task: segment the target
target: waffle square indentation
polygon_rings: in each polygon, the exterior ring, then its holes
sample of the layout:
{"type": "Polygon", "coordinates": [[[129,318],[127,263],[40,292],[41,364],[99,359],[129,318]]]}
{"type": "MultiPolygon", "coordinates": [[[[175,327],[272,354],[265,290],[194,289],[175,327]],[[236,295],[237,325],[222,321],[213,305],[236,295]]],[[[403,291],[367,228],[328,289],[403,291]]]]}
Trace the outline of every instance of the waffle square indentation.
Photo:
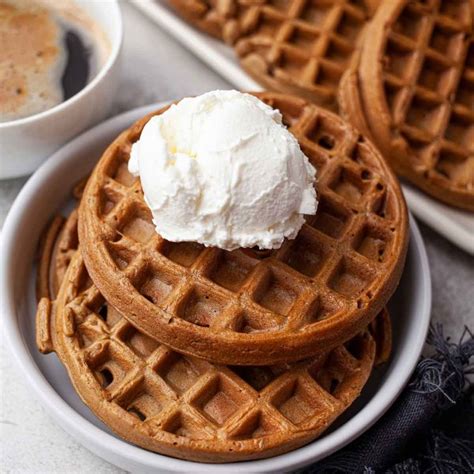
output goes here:
{"type": "Polygon", "coordinates": [[[160,389],[147,374],[142,379],[133,384],[125,393],[120,394],[119,398],[115,400],[123,409],[143,422],[158,415],[163,409],[167,402],[166,396],[162,394],[160,389]]]}
{"type": "Polygon", "coordinates": [[[398,78],[404,79],[412,76],[412,70],[416,58],[416,54],[411,48],[404,44],[389,39],[384,58],[384,63],[385,69],[388,73],[392,74],[398,78]]]}
{"type": "Polygon", "coordinates": [[[359,203],[367,189],[367,184],[361,177],[352,170],[347,168],[339,168],[336,175],[332,177],[329,187],[336,193],[346,200],[351,203],[359,203]]]}
{"type": "Polygon", "coordinates": [[[272,270],[259,287],[254,296],[255,301],[259,303],[262,306],[276,313],[284,316],[288,315],[298,296],[298,291],[294,289],[289,279],[285,278],[284,274],[278,274],[273,271],[272,270]]]}
{"type": "Polygon", "coordinates": [[[183,411],[177,411],[171,415],[168,419],[164,421],[161,427],[163,430],[180,437],[188,437],[192,439],[209,439],[212,435],[205,430],[203,430],[201,425],[189,415],[183,411]]]}
{"type": "Polygon", "coordinates": [[[469,158],[463,155],[457,154],[447,150],[441,150],[438,160],[435,167],[436,171],[451,181],[455,182],[461,186],[467,186],[470,182],[472,185],[472,164],[473,158],[469,158]]]}
{"type": "Polygon", "coordinates": [[[474,120],[470,120],[461,116],[454,114],[452,114],[445,134],[445,138],[450,141],[454,143],[460,147],[474,152],[474,120]]]}
{"type": "Polygon", "coordinates": [[[147,358],[158,348],[160,344],[156,341],[143,333],[139,332],[136,328],[129,324],[123,328],[117,336],[123,342],[138,356],[143,359],[147,358]]]}
{"type": "Polygon", "coordinates": [[[97,322],[97,315],[89,315],[85,322],[79,325],[77,333],[80,346],[83,350],[89,347],[93,344],[100,339],[104,338],[104,333],[101,329],[100,325],[97,322]]]}
{"type": "Polygon", "coordinates": [[[144,205],[142,206],[134,205],[127,210],[125,218],[118,229],[120,233],[133,240],[139,243],[146,244],[156,233],[155,228],[152,222],[151,215],[149,209],[144,205]]]}
{"type": "MultiPolygon", "coordinates": [[[[453,60],[458,60],[457,55],[463,50],[460,47],[463,41],[464,33],[450,30],[447,29],[438,24],[436,24],[433,29],[430,41],[430,47],[439,53],[448,57],[453,60]]],[[[441,3],[447,3],[446,1],[441,3]]]]}
{"type": "Polygon", "coordinates": [[[327,235],[334,238],[339,238],[344,232],[349,220],[349,213],[344,209],[335,205],[325,198],[322,197],[318,207],[315,220],[312,226],[327,235]]]}
{"type": "Polygon", "coordinates": [[[418,81],[419,85],[443,96],[447,96],[452,88],[452,77],[454,70],[430,58],[426,58],[420,73],[418,81]]]}
{"type": "Polygon", "coordinates": [[[199,378],[205,371],[201,365],[190,358],[186,357],[174,352],[170,352],[161,360],[156,365],[155,370],[162,379],[179,395],[181,395],[194,385],[199,378]]]}
{"type": "Polygon", "coordinates": [[[218,318],[223,311],[226,304],[223,300],[207,291],[199,288],[193,288],[185,297],[183,301],[180,302],[178,312],[179,316],[183,319],[193,324],[204,327],[209,327],[214,319],[218,318]]]}
{"type": "Polygon", "coordinates": [[[191,266],[194,262],[199,256],[204,249],[204,246],[198,243],[192,242],[175,242],[165,241],[161,250],[161,251],[164,256],[178,264],[182,266],[187,267],[191,266]]]}
{"type": "Polygon", "coordinates": [[[109,254],[114,262],[118,269],[123,270],[129,266],[129,265],[136,256],[135,252],[128,248],[124,247],[120,245],[115,245],[112,241],[108,246],[107,244],[109,254]]]}
{"type": "Polygon", "coordinates": [[[368,268],[363,267],[354,261],[348,258],[343,258],[336,267],[336,268],[328,282],[328,286],[335,291],[348,297],[352,297],[361,293],[365,288],[369,287],[371,281],[374,276],[368,268]]]}
{"type": "Polygon", "coordinates": [[[290,248],[283,261],[288,265],[297,271],[307,276],[312,277],[318,274],[321,269],[325,260],[326,251],[323,246],[316,241],[305,236],[301,232],[292,243],[290,248]]]}
{"type": "Polygon", "coordinates": [[[218,425],[222,425],[235,413],[250,400],[250,397],[237,385],[230,379],[221,374],[210,379],[199,391],[193,398],[192,404],[218,425]]]}
{"type": "Polygon", "coordinates": [[[284,76],[287,78],[292,79],[298,78],[303,72],[308,64],[308,60],[307,56],[298,51],[293,50],[283,46],[280,53],[277,63],[277,68],[285,70],[284,76]]]}
{"type": "MultiPolygon", "coordinates": [[[[456,103],[466,106],[468,109],[473,110],[474,108],[474,78],[471,82],[466,79],[462,79],[459,84],[456,95],[456,103]]],[[[474,56],[474,49],[473,47],[472,55],[474,56]]]]}
{"type": "MultiPolygon", "coordinates": [[[[339,83],[339,81],[344,71],[343,68],[337,66],[328,62],[322,62],[320,63],[316,79],[316,83],[323,86],[336,87],[339,83]]],[[[324,142],[318,141],[319,145],[324,147],[324,142]]]]}
{"type": "Polygon", "coordinates": [[[347,376],[347,371],[343,364],[338,363],[338,356],[334,350],[327,357],[322,366],[318,360],[313,366],[308,369],[309,374],[321,388],[337,399],[343,391],[342,388],[347,376]]]}
{"type": "Polygon", "coordinates": [[[356,40],[362,29],[363,19],[351,13],[347,9],[343,14],[339,21],[338,27],[336,29],[337,34],[344,38],[349,42],[353,42],[356,40]]]}
{"type": "Polygon", "coordinates": [[[326,19],[328,14],[331,9],[332,5],[330,4],[324,4],[321,2],[317,3],[311,2],[305,2],[307,3],[302,13],[301,18],[311,24],[312,26],[320,28],[326,19]]]}
{"type": "Polygon", "coordinates": [[[301,27],[295,27],[292,31],[289,37],[290,43],[298,48],[302,48],[308,51],[312,49],[319,36],[314,30],[301,27]]]}
{"type": "Polygon", "coordinates": [[[378,262],[384,261],[388,254],[390,236],[388,236],[384,230],[366,224],[357,235],[354,242],[354,248],[357,252],[371,260],[378,262]]]}
{"type": "Polygon", "coordinates": [[[86,361],[91,369],[100,385],[106,390],[111,391],[123,380],[125,376],[134,366],[134,362],[124,352],[122,348],[116,343],[112,341],[108,341],[103,343],[98,342],[95,346],[91,346],[88,350],[86,361]]]}
{"type": "Polygon", "coordinates": [[[110,213],[121,200],[121,196],[117,193],[109,189],[105,188],[100,190],[99,194],[99,198],[100,202],[99,207],[100,213],[104,216],[110,213]]]}
{"type": "Polygon", "coordinates": [[[384,84],[384,92],[387,102],[388,106],[393,117],[398,117],[399,111],[403,108],[404,100],[404,96],[406,95],[406,91],[399,84],[395,84],[388,81],[384,84]]]}
{"type": "Polygon", "coordinates": [[[329,318],[338,313],[341,309],[341,305],[335,299],[328,296],[318,295],[311,303],[308,307],[304,316],[304,320],[303,331],[309,325],[329,318]]]}
{"type": "Polygon", "coordinates": [[[268,10],[264,10],[260,17],[257,30],[258,34],[267,37],[274,37],[276,32],[281,26],[283,22],[281,16],[272,12],[268,10]]]}
{"type": "Polygon", "coordinates": [[[245,417],[241,421],[238,427],[234,429],[230,435],[230,439],[251,439],[262,438],[280,430],[281,428],[276,421],[264,412],[260,410],[256,410],[251,412],[245,417]]]}
{"type": "Polygon", "coordinates": [[[317,398],[313,392],[303,383],[298,379],[289,380],[272,395],[272,403],[284,417],[294,424],[297,425],[309,419],[317,412],[319,405],[317,398]]]}
{"type": "Polygon", "coordinates": [[[173,289],[177,282],[177,279],[169,273],[158,268],[149,268],[146,272],[139,289],[140,293],[147,299],[153,303],[161,307],[164,307],[164,302],[173,289]]]}
{"type": "Polygon", "coordinates": [[[123,318],[117,310],[103,300],[97,302],[97,305],[91,308],[94,312],[96,316],[104,322],[105,322],[109,330],[113,329],[115,325],[119,322],[123,320],[123,318]]]}
{"type": "Polygon", "coordinates": [[[250,272],[256,262],[241,255],[241,253],[231,252],[221,252],[215,265],[212,269],[209,275],[210,279],[219,285],[231,291],[236,292],[241,288],[250,272]]]}
{"type": "Polygon", "coordinates": [[[415,96],[410,105],[406,118],[407,124],[415,128],[425,131],[431,136],[435,136],[440,129],[442,122],[445,105],[440,102],[426,99],[419,96],[415,96]]]}
{"type": "Polygon", "coordinates": [[[318,145],[322,149],[333,154],[337,152],[339,145],[342,145],[345,141],[345,131],[342,126],[340,121],[335,120],[331,117],[327,117],[319,116],[313,123],[311,127],[307,130],[306,135],[310,140],[318,145]]]}
{"type": "Polygon", "coordinates": [[[397,21],[393,27],[393,30],[397,33],[401,35],[414,40],[418,40],[423,27],[423,23],[427,20],[424,20],[423,16],[409,8],[406,8],[400,16],[399,20],[397,21]]]}
{"type": "Polygon", "coordinates": [[[129,187],[134,183],[137,178],[132,175],[128,170],[128,163],[124,162],[122,162],[117,168],[113,177],[114,180],[124,185],[125,186],[129,187]]]}
{"type": "Polygon", "coordinates": [[[333,38],[330,42],[326,51],[326,56],[329,61],[335,61],[343,65],[349,60],[354,49],[345,42],[333,38]]]}

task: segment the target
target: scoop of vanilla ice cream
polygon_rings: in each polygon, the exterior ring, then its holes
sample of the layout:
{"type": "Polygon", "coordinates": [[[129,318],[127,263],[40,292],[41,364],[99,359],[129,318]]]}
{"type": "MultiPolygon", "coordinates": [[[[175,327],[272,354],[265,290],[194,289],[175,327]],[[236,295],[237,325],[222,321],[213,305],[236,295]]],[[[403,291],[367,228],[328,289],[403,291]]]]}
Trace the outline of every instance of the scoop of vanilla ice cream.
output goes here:
{"type": "Polygon", "coordinates": [[[296,139],[282,123],[282,115],[253,96],[235,91],[213,91],[197,97],[184,99],[161,115],[151,118],[144,128],[139,139],[132,147],[129,171],[140,178],[146,202],[151,209],[157,232],[170,242],[192,241],[229,250],[241,247],[255,247],[269,249],[280,247],[285,238],[294,239],[304,222],[303,214],[314,214],[318,205],[314,186],[316,172],[302,151],[296,139]]]}

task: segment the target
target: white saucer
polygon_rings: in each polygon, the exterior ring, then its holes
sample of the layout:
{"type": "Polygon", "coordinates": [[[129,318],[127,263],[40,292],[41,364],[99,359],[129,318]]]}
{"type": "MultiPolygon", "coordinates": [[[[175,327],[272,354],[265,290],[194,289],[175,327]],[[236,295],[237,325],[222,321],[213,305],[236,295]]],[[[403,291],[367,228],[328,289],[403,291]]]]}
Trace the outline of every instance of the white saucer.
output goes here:
{"type": "Polygon", "coordinates": [[[422,349],[429,323],[431,304],[431,286],[429,268],[424,245],[415,221],[410,219],[410,242],[407,261],[400,286],[389,305],[392,316],[394,331],[393,353],[390,363],[373,375],[361,396],[335,426],[321,438],[306,446],[290,453],[264,460],[214,465],[183,461],[149,452],[119,439],[108,430],[81,401],[74,391],[66,373],[54,354],[43,356],[36,350],[34,324],[35,307],[34,286],[34,257],[41,231],[54,213],[67,204],[72,186],[90,171],[107,144],[134,121],[164,104],[137,109],[114,118],[79,136],[52,156],[30,179],[20,193],[9,213],[2,234],[2,246],[0,262],[0,299],[5,335],[25,380],[31,385],[32,392],[61,426],[92,452],[112,463],[134,473],[145,472],[283,472],[307,465],[330,454],[353,440],[368,428],[389,408],[405,385],[415,366],[422,349]]]}

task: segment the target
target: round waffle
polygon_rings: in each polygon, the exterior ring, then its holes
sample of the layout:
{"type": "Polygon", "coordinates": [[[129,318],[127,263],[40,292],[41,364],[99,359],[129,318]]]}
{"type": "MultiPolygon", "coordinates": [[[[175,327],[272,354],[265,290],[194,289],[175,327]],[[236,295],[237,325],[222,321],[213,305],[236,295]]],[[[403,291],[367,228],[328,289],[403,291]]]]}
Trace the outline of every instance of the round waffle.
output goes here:
{"type": "Polygon", "coordinates": [[[129,174],[127,168],[131,144],[136,141],[149,117],[143,119],[119,136],[107,149],[90,178],[80,206],[79,233],[84,260],[94,282],[108,301],[142,332],[180,352],[216,362],[240,365],[264,365],[301,359],[337,346],[364,329],[388,301],[398,283],[404,263],[407,244],[407,212],[398,182],[376,149],[340,118],[301,99],[274,93],[264,93],[257,96],[272,106],[279,109],[310,160],[318,169],[318,190],[320,202],[317,215],[309,217],[295,240],[286,241],[280,249],[259,255],[238,250],[229,252],[192,243],[176,243],[165,241],[155,231],[150,212],[144,201],[139,181],[129,174]]]}
{"type": "Polygon", "coordinates": [[[429,194],[449,204],[474,211],[474,69],[473,2],[469,0],[447,0],[419,1],[398,0],[384,3],[377,13],[367,32],[368,41],[364,43],[357,77],[353,76],[353,83],[347,82],[342,105],[350,106],[345,111],[359,127],[364,118],[377,144],[389,159],[397,173],[411,181],[429,194]]]}
{"type": "Polygon", "coordinates": [[[75,252],[54,306],[46,297],[42,299],[38,307],[37,328],[39,348],[44,353],[54,350],[66,367],[76,391],[96,415],[121,437],[144,448],[164,454],[195,461],[219,462],[261,458],[283,453],[307,443],[316,438],[358,397],[371,372],[376,354],[376,344],[386,348],[390,334],[383,331],[389,321],[386,311],[381,314],[377,332],[365,331],[331,352],[298,363],[261,367],[237,367],[216,365],[174,352],[137,330],[106,302],[87,274],[80,252],[75,252]]]}
{"type": "Polygon", "coordinates": [[[244,33],[234,46],[243,68],[258,82],[268,89],[301,96],[315,103],[336,109],[336,96],[341,77],[346,69],[354,62],[356,53],[361,45],[367,22],[375,11],[379,1],[329,0],[310,1],[302,0],[276,2],[270,1],[261,1],[250,7],[241,15],[244,33]]]}

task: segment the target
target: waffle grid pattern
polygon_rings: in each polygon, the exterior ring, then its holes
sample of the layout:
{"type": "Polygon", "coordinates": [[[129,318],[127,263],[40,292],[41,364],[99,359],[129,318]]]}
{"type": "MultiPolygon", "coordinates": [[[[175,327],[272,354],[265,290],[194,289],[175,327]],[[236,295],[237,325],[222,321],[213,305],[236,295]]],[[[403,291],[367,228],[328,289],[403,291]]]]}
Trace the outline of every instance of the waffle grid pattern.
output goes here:
{"type": "Polygon", "coordinates": [[[388,34],[383,75],[385,94],[394,125],[413,152],[408,155],[413,162],[412,166],[419,170],[426,179],[432,179],[445,184],[474,192],[474,64],[473,13],[469,0],[431,0],[427,2],[407,2],[388,34]]]}
{"type": "MultiPolygon", "coordinates": [[[[84,363],[98,384],[92,389],[119,410],[117,414],[152,437],[168,434],[176,437],[203,440],[236,441],[241,448],[243,441],[267,437],[279,438],[284,431],[290,438],[301,432],[313,431],[313,437],[319,433],[345,409],[359,393],[370,372],[375,354],[375,346],[372,337],[366,332],[332,352],[292,366],[286,365],[270,367],[233,367],[218,366],[174,352],[141,333],[104,302],[103,298],[87,276],[85,268],[79,258],[73,265],[72,280],[80,282],[61,314],[64,318],[63,331],[66,337],[74,337],[75,343],[68,339],[70,347],[84,363]],[[74,268],[79,269],[80,275],[74,276],[74,268]]],[[[221,449],[225,450],[229,447],[225,442],[221,449]]]]}
{"type": "Polygon", "coordinates": [[[340,79],[352,60],[353,54],[358,44],[368,16],[366,6],[361,2],[351,0],[314,2],[306,0],[288,1],[265,1],[259,5],[251,7],[244,14],[241,21],[244,34],[236,45],[236,51],[241,60],[243,67],[252,75],[274,89],[288,91],[284,86],[289,86],[292,92],[299,92],[318,103],[335,101],[340,79]]]}
{"type": "Polygon", "coordinates": [[[136,137],[132,133],[125,147],[121,142],[102,177],[99,217],[105,224],[107,237],[107,251],[117,267],[131,282],[146,304],[158,306],[169,319],[178,318],[204,330],[245,333],[247,338],[259,333],[304,331],[330,318],[337,318],[367,308],[393,260],[395,234],[400,225],[401,213],[394,192],[376,172],[380,168],[371,148],[337,118],[318,111],[314,106],[292,108],[293,102],[274,100],[269,104],[280,109],[305,152],[318,168],[318,185],[320,204],[316,219],[309,217],[296,240],[287,242],[262,261],[241,251],[227,252],[193,243],[174,243],[163,240],[154,230],[150,214],[141,194],[140,184],[127,171],[127,161],[131,144],[136,137]]]}
{"type": "MultiPolygon", "coordinates": [[[[138,331],[104,300],[90,279],[80,254],[76,234],[77,219],[74,211],[65,223],[63,232],[56,237],[55,247],[66,249],[73,255],[66,276],[55,275],[62,284],[55,311],[44,314],[52,306],[43,299],[38,307],[37,326],[39,348],[43,352],[55,351],[66,366],[78,393],[97,415],[121,436],[147,449],[191,460],[212,462],[251,459],[273,455],[293,449],[319,436],[358,396],[369,376],[373,365],[385,362],[390,354],[391,340],[390,318],[386,309],[371,323],[370,328],[332,351],[297,363],[262,367],[219,366],[174,352],[138,331]],[[43,337],[54,332],[53,340],[43,337]]],[[[46,252],[50,263],[46,273],[57,271],[57,256],[46,252]]],[[[55,298],[55,292],[51,287],[50,291],[55,298]]]]}

